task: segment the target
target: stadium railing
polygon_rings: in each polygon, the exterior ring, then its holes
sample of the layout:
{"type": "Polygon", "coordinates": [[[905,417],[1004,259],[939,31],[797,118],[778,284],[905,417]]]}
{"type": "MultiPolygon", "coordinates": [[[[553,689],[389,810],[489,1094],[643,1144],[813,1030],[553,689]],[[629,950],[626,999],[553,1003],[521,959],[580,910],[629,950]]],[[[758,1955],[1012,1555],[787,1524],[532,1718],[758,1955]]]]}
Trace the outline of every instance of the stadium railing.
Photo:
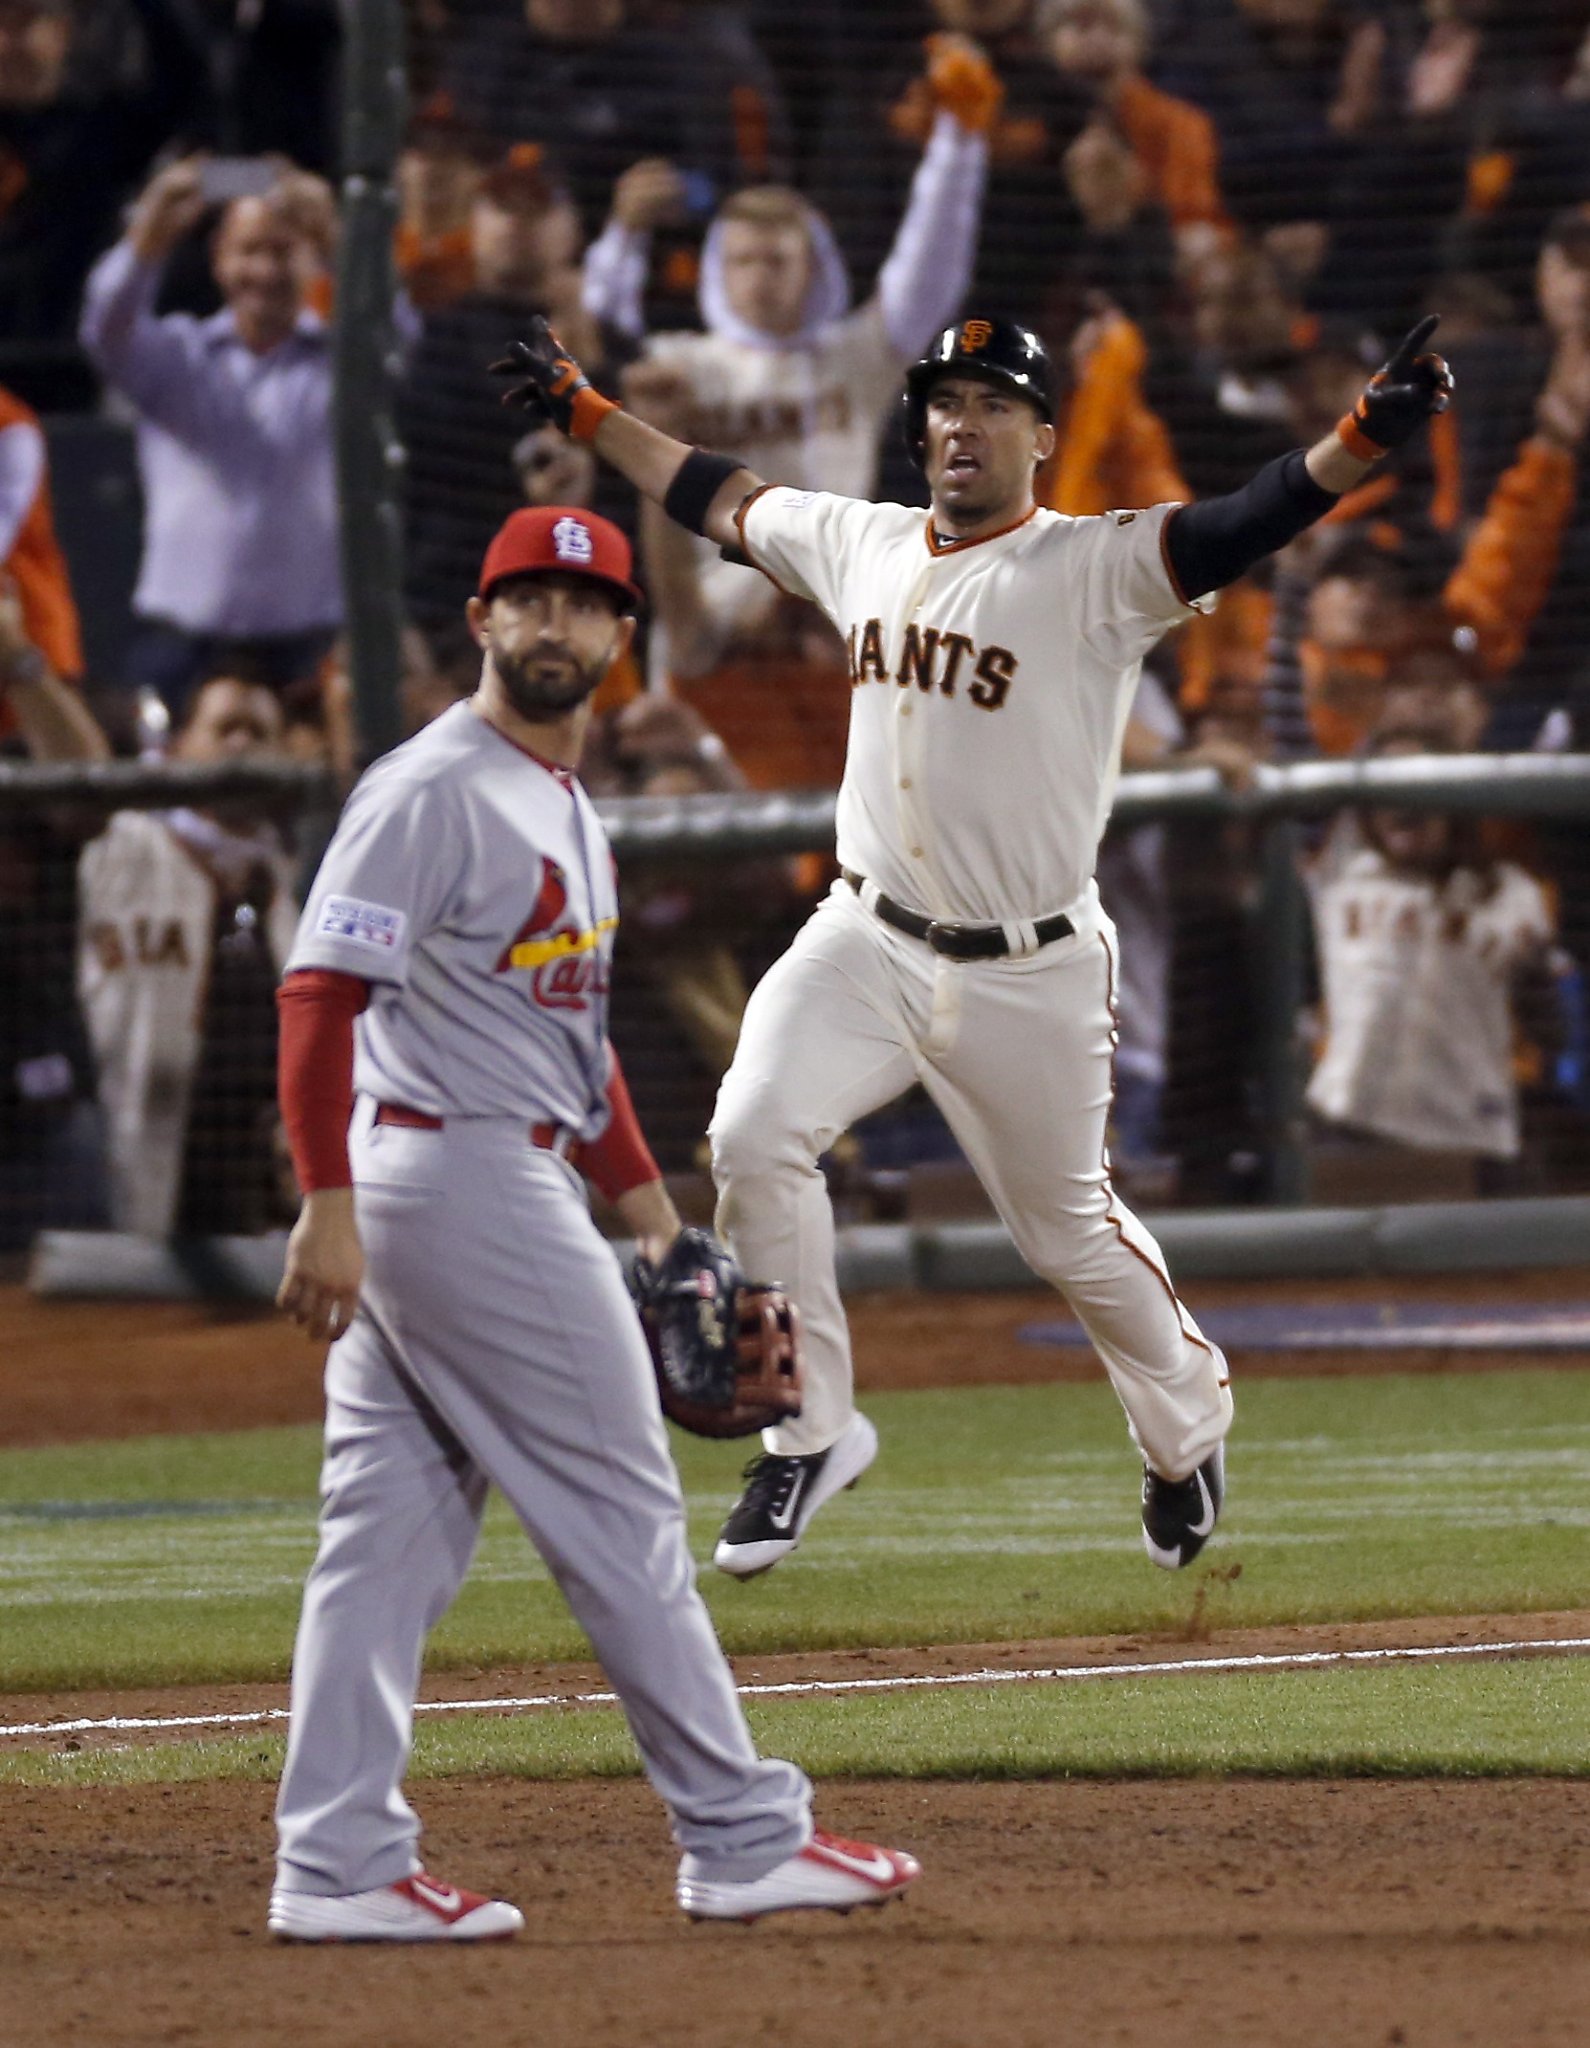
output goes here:
{"type": "MultiPolygon", "coordinates": [[[[1306,823],[1360,804],[1575,825],[1590,819],[1590,755],[1477,755],[1260,765],[1246,788],[1230,788],[1208,768],[1124,775],[1111,817],[1116,827],[1182,822],[1249,825],[1250,945],[1257,1027],[1241,1054],[1261,1169],[1242,1205],[1163,1219],[1193,1265],[1271,1269],[1275,1261],[1318,1271],[1391,1256],[1386,1246],[1413,1242],[1396,1209],[1296,1213],[1305,1190],[1302,1095],[1309,1062],[1298,1024],[1305,995],[1309,916],[1301,852],[1306,823]]],[[[630,886],[643,885],[648,870],[729,872],[737,865],[833,849],[835,797],[832,791],[605,800],[599,807],[630,886]]],[[[264,795],[279,814],[300,818],[299,847],[324,836],[339,794],[325,770],[281,763],[208,767],[115,762],[85,765],[0,764],[0,828],[42,809],[104,812],[264,795]]],[[[1437,1260],[1443,1235],[1455,1259],[1474,1260],[1482,1243],[1521,1250],[1583,1236],[1582,1203],[1569,1195],[1564,1205],[1498,1196],[1477,1205],[1422,1205],[1415,1262],[1437,1260]]],[[[970,1221],[872,1246],[890,1272],[929,1282],[981,1272],[995,1285],[1020,1273],[998,1227],[970,1221]]],[[[1572,1173],[1561,1187],[1583,1188],[1587,1177],[1572,1173]]]]}

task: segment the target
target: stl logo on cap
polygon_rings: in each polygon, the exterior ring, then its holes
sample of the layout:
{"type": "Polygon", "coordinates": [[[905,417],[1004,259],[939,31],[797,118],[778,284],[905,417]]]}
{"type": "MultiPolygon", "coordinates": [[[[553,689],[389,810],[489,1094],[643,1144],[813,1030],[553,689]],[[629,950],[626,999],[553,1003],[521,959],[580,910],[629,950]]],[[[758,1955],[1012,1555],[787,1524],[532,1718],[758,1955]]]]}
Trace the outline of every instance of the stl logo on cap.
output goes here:
{"type": "Polygon", "coordinates": [[[566,516],[555,523],[552,530],[554,550],[559,560],[587,566],[593,560],[594,544],[590,529],[579,520],[566,516]]]}

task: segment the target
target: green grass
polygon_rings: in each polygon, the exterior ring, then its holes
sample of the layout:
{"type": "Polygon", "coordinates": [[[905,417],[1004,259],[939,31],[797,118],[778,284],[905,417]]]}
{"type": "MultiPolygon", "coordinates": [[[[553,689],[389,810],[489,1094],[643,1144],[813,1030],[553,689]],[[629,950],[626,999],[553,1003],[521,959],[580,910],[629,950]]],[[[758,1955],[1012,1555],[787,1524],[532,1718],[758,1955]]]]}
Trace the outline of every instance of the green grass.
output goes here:
{"type": "MultiPolygon", "coordinates": [[[[1584,1551],[1590,1518],[1590,1375],[1543,1373],[1262,1382],[1240,1389],[1228,1511],[1209,1565],[1177,1577],[1153,1571],[1139,1549],[1135,1466],[1114,1399],[1102,1384],[881,1395],[866,1402],[883,1432],[884,1454],[862,1487],[826,1508],[805,1548],[773,1576],[741,1586],[706,1571],[702,1581],[727,1647],[746,1651],[1184,1629],[1196,1598],[1217,1626],[1565,1607],[1585,1601],[1584,1551]]],[[[317,1444],[313,1431],[272,1430],[0,1453],[0,1691],[257,1678],[285,1674],[303,1573],[312,1553],[317,1444]]],[[[471,1580],[432,1641],[434,1667],[588,1655],[558,1595],[499,1502],[493,1505],[471,1580]]],[[[733,1450],[676,1437],[697,1555],[704,1558],[739,1475],[733,1450]]]]}
{"type": "MultiPolygon", "coordinates": [[[[963,1779],[1217,1775],[1410,1776],[1585,1775],[1590,1769],[1583,1730],[1590,1724],[1590,1662],[1545,1657],[1500,1663],[1141,1678],[750,1703],[748,1713],[763,1751],[793,1755],[812,1775],[963,1779]]],[[[472,1715],[420,1720],[412,1776],[420,1778],[486,1773],[536,1779],[631,1775],[639,1766],[620,1716],[608,1709],[557,1709],[512,1718],[472,1715]]],[[[93,1786],[221,1778],[272,1779],[280,1768],[283,1737],[275,1733],[70,1753],[0,1752],[0,1785],[93,1786]]]]}

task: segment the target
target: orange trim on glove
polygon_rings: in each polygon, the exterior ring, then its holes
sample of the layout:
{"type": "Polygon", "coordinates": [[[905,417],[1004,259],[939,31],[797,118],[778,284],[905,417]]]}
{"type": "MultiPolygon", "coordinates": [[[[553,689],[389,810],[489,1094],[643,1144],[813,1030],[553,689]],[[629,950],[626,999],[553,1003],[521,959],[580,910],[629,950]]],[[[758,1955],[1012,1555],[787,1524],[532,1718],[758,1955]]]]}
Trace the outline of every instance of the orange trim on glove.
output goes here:
{"type": "Polygon", "coordinates": [[[1372,463],[1382,460],[1388,451],[1371,439],[1364,429],[1356,411],[1343,416],[1336,426],[1336,433],[1350,454],[1361,461],[1372,463]]]}
{"type": "Polygon", "coordinates": [[[603,420],[608,414],[620,409],[617,404],[588,386],[577,393],[572,403],[569,433],[571,439],[588,442],[593,440],[603,420]]]}

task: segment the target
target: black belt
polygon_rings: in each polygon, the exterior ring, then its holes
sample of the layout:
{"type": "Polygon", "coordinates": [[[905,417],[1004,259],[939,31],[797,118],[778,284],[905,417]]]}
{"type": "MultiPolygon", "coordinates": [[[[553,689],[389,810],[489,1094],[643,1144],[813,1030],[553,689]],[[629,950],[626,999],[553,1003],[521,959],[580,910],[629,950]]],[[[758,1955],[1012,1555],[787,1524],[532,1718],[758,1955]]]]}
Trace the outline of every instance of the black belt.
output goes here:
{"type": "MultiPolygon", "coordinates": [[[[870,905],[881,919],[897,929],[928,944],[935,951],[947,957],[964,960],[1008,957],[1012,950],[1005,927],[998,925],[975,925],[938,921],[905,907],[879,891],[870,905]]],[[[1058,913],[1037,921],[1031,927],[1036,948],[1074,933],[1075,927],[1067,915],[1058,913]]],[[[845,881],[862,897],[866,886],[864,877],[848,869],[840,869],[845,881]]]]}

